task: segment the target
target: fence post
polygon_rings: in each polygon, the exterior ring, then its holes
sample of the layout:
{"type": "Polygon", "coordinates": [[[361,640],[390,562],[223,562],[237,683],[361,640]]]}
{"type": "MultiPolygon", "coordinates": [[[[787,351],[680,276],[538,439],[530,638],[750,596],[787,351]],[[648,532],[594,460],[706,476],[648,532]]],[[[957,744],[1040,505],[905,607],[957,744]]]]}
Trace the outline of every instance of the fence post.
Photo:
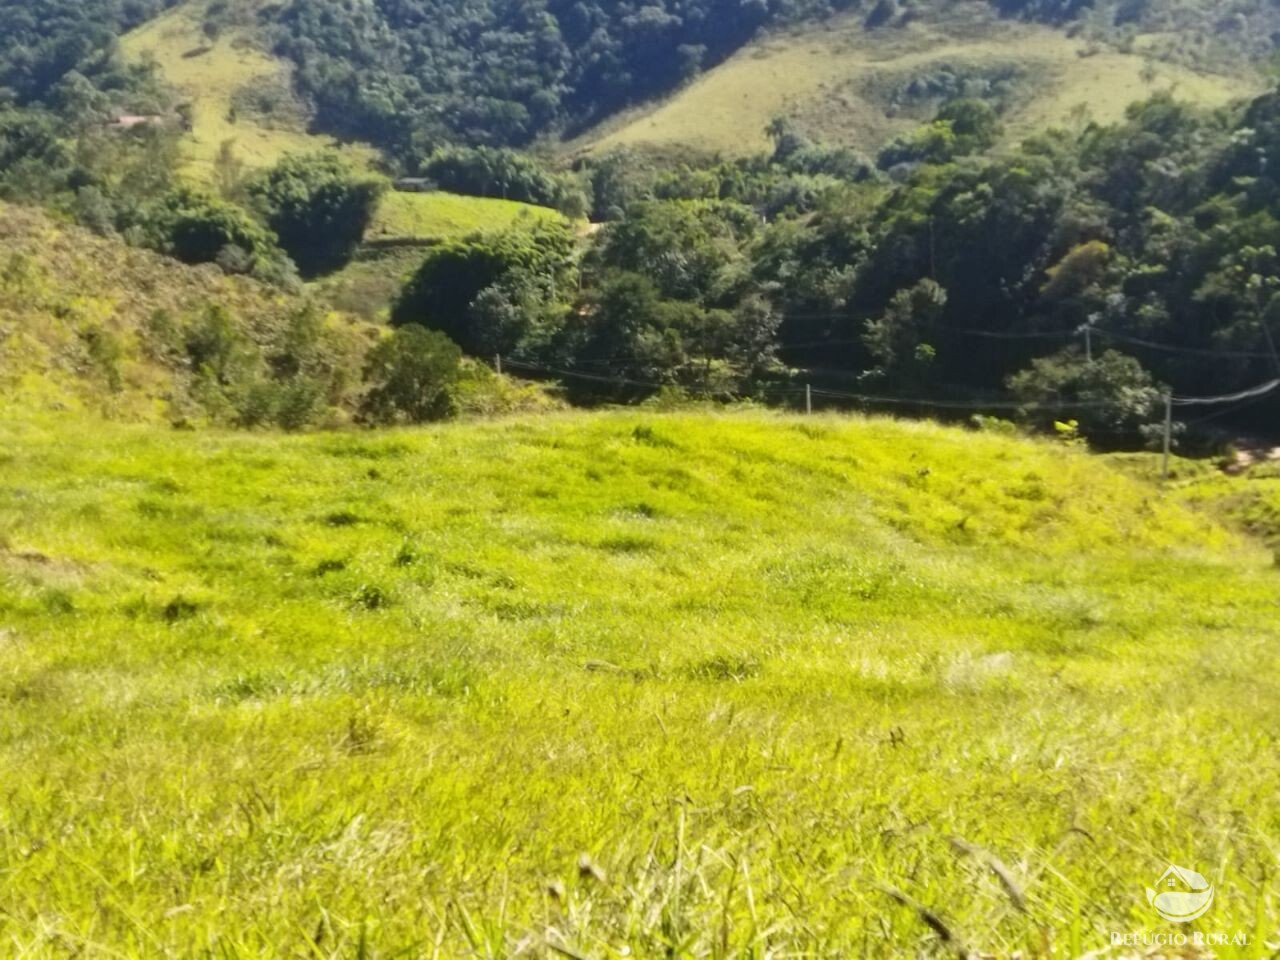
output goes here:
{"type": "Polygon", "coordinates": [[[1172,397],[1171,393],[1164,394],[1165,412],[1163,439],[1162,474],[1162,480],[1167,481],[1169,476],[1169,464],[1171,444],[1172,422],[1172,397]]]}

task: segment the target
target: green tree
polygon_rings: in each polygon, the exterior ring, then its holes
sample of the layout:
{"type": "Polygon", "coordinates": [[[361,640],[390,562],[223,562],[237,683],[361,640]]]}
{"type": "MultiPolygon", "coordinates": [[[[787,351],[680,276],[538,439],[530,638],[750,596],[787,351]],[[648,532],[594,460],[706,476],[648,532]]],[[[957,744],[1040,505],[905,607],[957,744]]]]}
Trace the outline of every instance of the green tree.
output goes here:
{"type": "Polygon", "coordinates": [[[903,385],[914,385],[920,382],[934,359],[935,349],[928,341],[932,338],[932,329],[947,302],[947,292],[934,281],[926,279],[895,294],[883,314],[866,322],[863,342],[877,364],[874,373],[882,378],[891,379],[903,385]]]}
{"type": "Polygon", "coordinates": [[[165,195],[148,209],[144,220],[143,231],[148,244],[188,263],[222,262],[248,272],[258,260],[271,258],[279,254],[271,236],[243,210],[191,187],[180,187],[165,195]],[[239,256],[228,256],[229,251],[239,251],[239,256]]]}
{"type": "Polygon", "coordinates": [[[415,323],[442,331],[471,355],[489,355],[498,350],[509,351],[534,329],[538,322],[556,314],[556,307],[576,286],[576,241],[568,225],[549,223],[534,227],[446,242],[432,248],[392,309],[393,325],[415,323]]]}
{"type": "Polygon", "coordinates": [[[977,99],[956,99],[940,107],[935,121],[948,124],[955,136],[957,156],[984,151],[994,145],[1002,133],[1002,126],[995,108],[985,101],[977,99]]]}
{"type": "Polygon", "coordinates": [[[355,172],[338,154],[322,153],[289,155],[249,184],[248,193],[262,211],[265,219],[304,277],[313,277],[339,268],[349,261],[371,222],[384,186],[381,182],[355,172]]]}
{"type": "Polygon", "coordinates": [[[1160,421],[1162,406],[1160,400],[1166,388],[1158,384],[1136,359],[1109,349],[1090,363],[1076,346],[1050,356],[1037,359],[1026,369],[1009,378],[1008,387],[1023,406],[1021,415],[1024,420],[1046,430],[1050,430],[1055,422],[1070,419],[1078,421],[1081,434],[1102,446],[1115,446],[1149,437],[1160,421]]]}
{"type": "Polygon", "coordinates": [[[367,358],[364,374],[367,390],[361,405],[362,414],[374,423],[390,423],[402,420],[417,423],[449,417],[453,409],[453,390],[459,375],[460,349],[442,333],[410,323],[395,330],[372,349],[367,358]]]}

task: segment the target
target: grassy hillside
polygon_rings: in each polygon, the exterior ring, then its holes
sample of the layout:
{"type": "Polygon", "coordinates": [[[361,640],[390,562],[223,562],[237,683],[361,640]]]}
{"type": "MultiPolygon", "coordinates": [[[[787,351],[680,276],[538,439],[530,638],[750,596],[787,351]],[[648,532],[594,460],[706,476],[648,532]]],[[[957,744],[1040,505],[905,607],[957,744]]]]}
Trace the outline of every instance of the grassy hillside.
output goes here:
{"type": "MultiPolygon", "coordinates": [[[[228,28],[211,40],[203,31],[205,0],[189,0],[127,35],[121,44],[127,57],[155,62],[166,81],[180,90],[192,106],[192,131],[183,141],[188,175],[201,182],[211,180],[215,161],[224,143],[232,142],[235,157],[251,170],[274,165],[285,153],[337,148],[358,166],[372,169],[379,154],[371,145],[338,143],[333,138],[308,132],[308,115],[293,93],[289,65],[262,51],[248,28],[228,28]]],[[[505,226],[521,216],[556,216],[555,211],[514,202],[441,193],[415,194],[388,192],[370,230],[370,240],[391,237],[433,238],[452,236],[505,226]]]]}
{"type": "MultiPolygon", "coordinates": [[[[214,307],[224,311],[237,335],[265,350],[287,338],[286,329],[307,300],[243,277],[228,276],[215,266],[190,267],[154,253],[58,223],[30,208],[0,203],[0,399],[45,408],[91,409],[121,419],[180,418],[190,413],[192,372],[181,344],[185,334],[214,307]]],[[[333,314],[323,318],[324,333],[357,368],[360,356],[376,331],[346,315],[333,314]]]]}
{"type": "MultiPolygon", "coordinates": [[[[1275,551],[1275,556],[1280,564],[1280,460],[1274,452],[1270,459],[1264,459],[1233,473],[1224,472],[1219,464],[1208,460],[1175,460],[1171,473],[1170,493],[1174,498],[1204,514],[1217,517],[1252,536],[1275,551]]],[[[1154,480],[1159,469],[1157,458],[1141,455],[1120,455],[1115,458],[1117,463],[1137,476],[1154,480]]]]}
{"type": "Polygon", "coordinates": [[[1280,718],[1275,571],[1268,556],[1078,450],[918,424],[760,415],[569,415],[376,434],[261,435],[187,434],[8,409],[0,426],[0,773],[7,791],[0,817],[0,941],[18,956],[592,956],[938,955],[941,929],[967,949],[999,956],[1075,956],[1107,945],[1112,931],[1172,932],[1148,907],[1144,892],[1172,860],[1210,876],[1218,893],[1202,928],[1274,937],[1275,727],[1280,718]]]}
{"type": "MultiPolygon", "coordinates": [[[[225,141],[233,142],[236,156],[253,169],[272,165],[286,152],[303,152],[324,147],[340,148],[332,138],[307,133],[305,112],[292,96],[288,66],[258,49],[243,30],[227,30],[212,41],[202,30],[204,2],[186,2],[124,36],[121,49],[129,59],[155,62],[166,81],[179,89],[192,105],[193,130],[183,142],[194,178],[209,179],[214,160],[225,141]],[[255,98],[274,107],[268,112],[251,109],[255,98]]],[[[359,163],[369,163],[376,154],[371,146],[342,147],[359,163]]]]}
{"type": "Polygon", "coordinates": [[[1118,121],[1129,103],[1171,88],[1179,97],[1214,106],[1260,89],[1247,73],[1232,77],[1200,73],[1170,63],[1149,63],[1139,50],[1148,42],[1140,39],[1133,54],[1090,45],[1049,27],[983,18],[971,4],[963,9],[977,17],[942,24],[918,22],[906,28],[866,31],[860,15],[771,35],[747,47],[667,101],[623,115],[570,146],[597,151],[614,147],[690,148],[734,156],[763,151],[769,146],[763,130],[778,114],[793,118],[799,131],[818,139],[850,145],[870,153],[928,116],[931,104],[927,97],[914,105],[905,91],[943,71],[980,83],[1012,76],[1014,89],[1006,118],[1007,138],[1011,143],[1047,126],[1076,124],[1085,116],[1101,122],[1118,121]]]}
{"type": "Polygon", "coordinates": [[[390,192],[384,199],[369,233],[370,241],[408,237],[419,238],[445,238],[507,229],[525,220],[530,221],[561,218],[560,214],[552,209],[509,200],[462,196],[445,192],[417,193],[390,192]]]}

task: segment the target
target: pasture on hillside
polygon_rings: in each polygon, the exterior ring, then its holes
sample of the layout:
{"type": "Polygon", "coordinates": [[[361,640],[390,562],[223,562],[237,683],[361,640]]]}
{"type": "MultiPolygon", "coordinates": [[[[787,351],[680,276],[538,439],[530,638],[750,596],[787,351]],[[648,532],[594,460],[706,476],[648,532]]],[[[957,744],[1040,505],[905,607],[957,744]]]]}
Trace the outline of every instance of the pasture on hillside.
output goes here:
{"type": "Polygon", "coordinates": [[[479,957],[1112,956],[1111,936],[1199,931],[1243,937],[1218,956],[1268,957],[1280,932],[1276,896],[1280,575],[1269,552],[1100,459],[1068,446],[887,419],[759,413],[570,413],[369,433],[272,434],[174,430],[8,407],[0,427],[0,954],[16,957],[479,957]],[[1172,863],[1200,872],[1216,888],[1210,911],[1186,927],[1161,920],[1145,893],[1172,863]]]}
{"type": "MultiPolygon", "coordinates": [[[[266,53],[247,28],[228,29],[212,39],[202,31],[203,5],[184,2],[127,35],[121,46],[129,60],[154,63],[165,81],[173,86],[191,106],[192,129],[181,139],[186,176],[198,184],[211,184],[223,144],[230,144],[233,157],[248,173],[274,165],[287,154],[337,149],[358,169],[376,170],[379,151],[365,143],[340,143],[331,137],[309,131],[309,113],[292,89],[291,65],[266,53]]],[[[558,218],[557,211],[513,201],[464,196],[444,192],[408,193],[386,192],[369,232],[370,239],[396,238],[437,239],[506,228],[524,218],[558,218]]]]}
{"type": "Polygon", "coordinates": [[[1004,118],[1007,145],[1052,126],[1073,128],[1087,119],[1105,124],[1122,121],[1126,107],[1160,92],[1173,92],[1179,99],[1216,108],[1256,90],[1261,84],[1244,69],[1238,77],[1198,72],[1174,63],[1149,60],[1142,47],[1156,45],[1157,37],[1142,37],[1132,53],[1096,48],[1050,27],[1005,21],[917,23],[903,29],[865,30],[860,16],[852,15],[775,32],[747,46],[670,97],[620,114],[573,142],[572,148],[599,153],[618,146],[745,156],[770,150],[766,129],[774,117],[785,116],[799,132],[821,142],[846,145],[872,155],[888,141],[930,118],[937,100],[924,101],[921,110],[896,109],[891,95],[944,71],[974,81],[1001,74],[1017,78],[1017,93],[1004,118]]]}
{"type": "Polygon", "coordinates": [[[135,62],[153,62],[166,82],[175,86],[191,105],[192,129],[182,142],[191,178],[203,182],[212,179],[215,161],[224,143],[233,142],[235,155],[251,170],[271,166],[287,153],[341,148],[355,164],[369,164],[376,154],[370,146],[342,146],[330,137],[308,133],[306,112],[292,93],[289,67],[257,47],[242,30],[229,30],[212,39],[202,31],[204,6],[192,3],[180,4],[125,36],[121,44],[123,55],[135,62]],[[269,116],[248,107],[251,101],[269,105],[269,116]]]}

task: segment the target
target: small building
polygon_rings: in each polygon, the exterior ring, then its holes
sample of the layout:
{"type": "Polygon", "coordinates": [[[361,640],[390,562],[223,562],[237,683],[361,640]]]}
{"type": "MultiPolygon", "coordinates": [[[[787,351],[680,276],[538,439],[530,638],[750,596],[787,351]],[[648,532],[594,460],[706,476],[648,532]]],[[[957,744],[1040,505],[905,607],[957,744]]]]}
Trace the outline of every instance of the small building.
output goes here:
{"type": "Polygon", "coordinates": [[[120,114],[115,120],[108,124],[108,129],[123,130],[129,130],[144,126],[159,126],[164,124],[165,118],[160,115],[144,115],[120,114]]]}
{"type": "Polygon", "coordinates": [[[413,177],[405,177],[394,180],[393,185],[394,189],[399,192],[418,193],[434,192],[438,188],[435,182],[429,178],[413,177]]]}

